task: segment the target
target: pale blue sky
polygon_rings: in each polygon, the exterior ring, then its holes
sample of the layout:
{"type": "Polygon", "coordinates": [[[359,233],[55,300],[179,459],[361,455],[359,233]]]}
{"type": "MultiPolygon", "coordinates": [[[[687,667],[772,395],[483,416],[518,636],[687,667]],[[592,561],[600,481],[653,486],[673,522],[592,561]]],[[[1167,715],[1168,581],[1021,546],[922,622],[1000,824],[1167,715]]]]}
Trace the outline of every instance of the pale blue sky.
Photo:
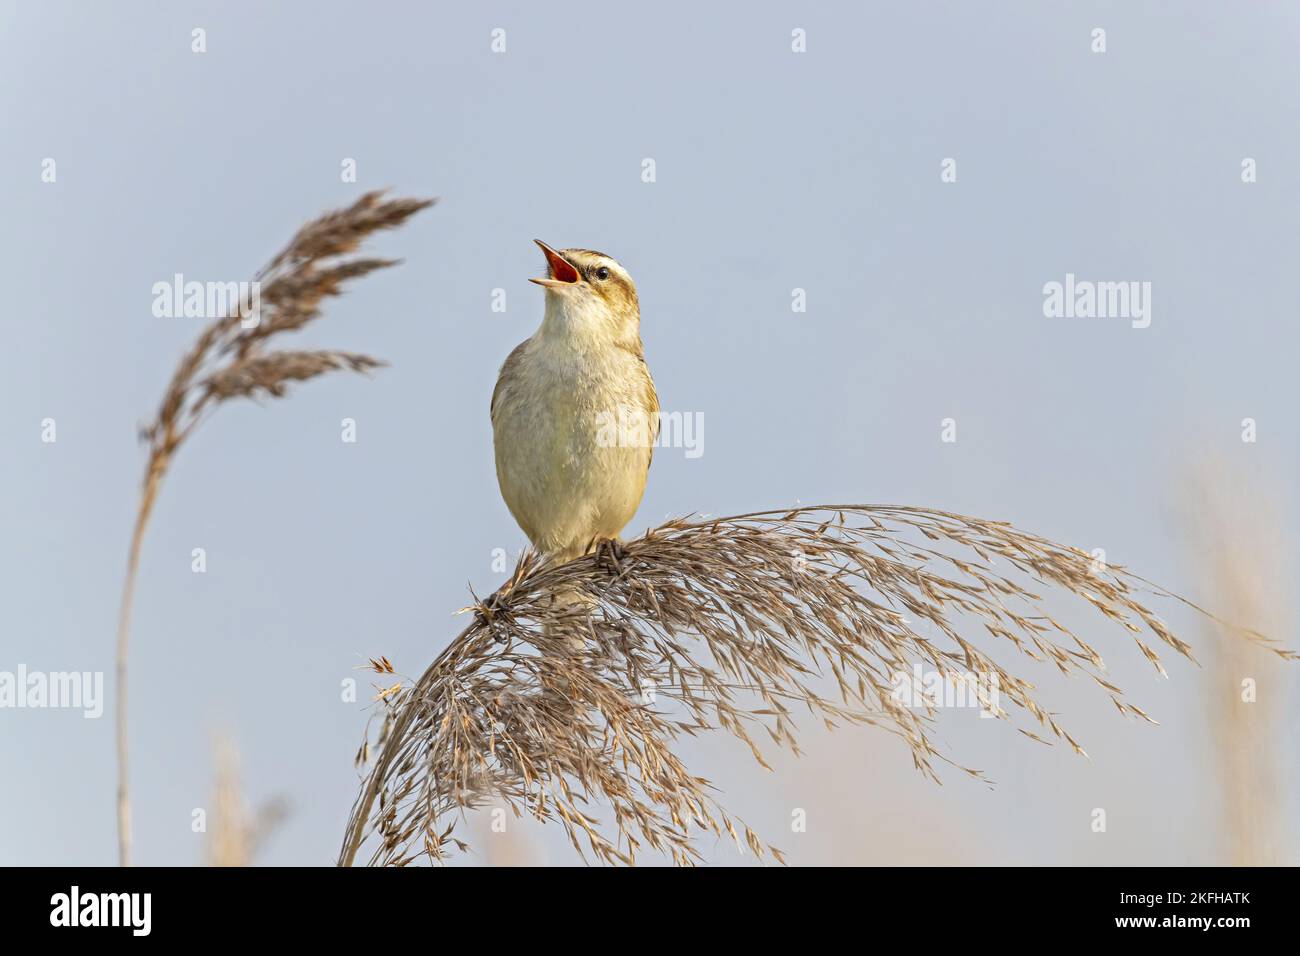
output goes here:
{"type": "MultiPolygon", "coordinates": [[[[294,807],[263,861],[322,865],[333,860],[358,780],[351,762],[366,716],[339,701],[339,682],[377,653],[417,673],[459,627],[449,613],[497,584],[491,551],[524,545],[495,488],[487,405],[500,361],[541,317],[537,238],[614,254],[638,281],[647,354],[664,408],[705,416],[705,455],[661,450],[631,534],[670,515],[840,501],[917,503],[1001,519],[1091,549],[1186,593],[1199,585],[1180,506],[1187,456],[1214,453],[1292,495],[1300,484],[1294,275],[1300,214],[1300,15],[1292,4],[1125,3],[706,4],[669,2],[631,5],[344,3],[0,3],[0,259],[4,268],[0,401],[0,579],[6,610],[0,668],[112,670],[113,624],[144,453],[134,438],[200,323],[152,317],[150,286],[173,275],[245,279],[307,218],[381,185],[443,201],[373,247],[407,263],[358,283],[302,341],[369,352],[393,362],[379,376],[311,382],[286,402],[225,407],[184,450],[167,482],[144,553],[133,645],[132,739],[138,862],[187,865],[202,858],[189,813],[209,801],[212,729],[230,727],[242,751],[251,799],[284,795],[294,807]],[[1041,288],[1066,276],[1152,282],[1153,322],[1043,318],[1041,288]],[[358,443],[339,442],[341,418],[357,419],[358,443]],[[208,573],[190,573],[192,548],[207,549],[208,573]],[[958,420],[957,443],[939,442],[942,418],[958,420]],[[1258,183],[1240,182],[1242,158],[1257,159],[1258,183]],[[359,183],[339,182],[345,157],[357,159],[359,183]],[[1257,444],[1238,438],[1245,416],[1258,420],[1257,444]],[[944,157],[957,159],[958,182],[939,182],[944,157]],[[1090,52],[1092,28],[1107,29],[1107,53],[1090,52]],[[792,288],[807,289],[808,312],[791,313],[792,288]],[[492,28],[507,30],[507,53],[489,51],[492,28]],[[190,52],[192,28],[207,30],[207,53],[190,52]],[[45,417],[57,419],[58,443],[40,443],[45,417]],[[794,27],[807,30],[807,54],[789,50],[794,27]],[[57,183],[40,182],[44,158],[57,160],[57,183]],[[508,312],[489,310],[495,287],[506,289],[508,312]],[[657,161],[657,182],[640,181],[645,157],[657,161]]],[[[818,759],[781,763],[777,779],[749,768],[747,753],[706,741],[686,750],[737,810],[799,863],[829,858],[854,833],[871,863],[944,858],[935,834],[953,833],[960,858],[993,862],[1214,862],[1204,676],[1180,661],[1158,682],[1115,630],[1090,629],[1124,687],[1163,724],[1134,727],[1082,682],[1045,684],[1093,756],[1089,762],[960,715],[940,726],[956,754],[999,781],[992,792],[954,776],[942,789],[920,781],[901,748],[868,732],[810,739],[818,759]],[[810,809],[810,834],[788,833],[791,806],[810,809]],[[1091,834],[1087,812],[1110,807],[1111,832],[1091,834]]],[[[0,863],[110,863],[114,860],[112,708],[97,722],[62,711],[0,711],[1,817],[0,863]]],[[[1292,581],[1300,530],[1292,497],[1283,534],[1292,581]]],[[[534,836],[546,859],[571,861],[554,835],[534,836]]]]}

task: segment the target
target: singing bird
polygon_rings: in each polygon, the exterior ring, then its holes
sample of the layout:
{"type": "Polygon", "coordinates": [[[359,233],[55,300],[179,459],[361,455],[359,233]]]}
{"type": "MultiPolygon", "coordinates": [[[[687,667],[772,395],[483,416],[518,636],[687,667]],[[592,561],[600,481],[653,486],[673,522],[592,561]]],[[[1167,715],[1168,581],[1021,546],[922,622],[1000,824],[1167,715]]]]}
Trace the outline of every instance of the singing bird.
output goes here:
{"type": "Polygon", "coordinates": [[[659,429],[659,401],[644,357],[637,290],[626,270],[610,256],[586,249],[557,250],[535,239],[547,259],[548,277],[529,279],[545,288],[545,309],[540,328],[511,352],[501,369],[491,401],[496,470],[501,493],[512,515],[535,547],[553,560],[568,561],[610,541],[616,548],[618,534],[632,518],[641,501],[659,429]]]}

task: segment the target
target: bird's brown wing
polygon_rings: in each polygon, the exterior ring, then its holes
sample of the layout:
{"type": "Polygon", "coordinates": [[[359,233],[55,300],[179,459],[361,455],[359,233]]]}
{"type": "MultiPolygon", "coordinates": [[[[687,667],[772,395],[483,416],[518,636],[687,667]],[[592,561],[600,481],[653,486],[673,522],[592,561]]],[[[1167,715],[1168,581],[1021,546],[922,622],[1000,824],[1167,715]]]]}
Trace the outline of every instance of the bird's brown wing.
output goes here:
{"type": "Polygon", "coordinates": [[[652,424],[652,432],[647,460],[647,475],[653,459],[654,451],[660,432],[661,425],[660,406],[653,380],[643,356],[641,356],[641,365],[644,376],[644,387],[645,391],[643,401],[652,424]]]}
{"type": "Polygon", "coordinates": [[[494,423],[498,401],[503,391],[503,387],[509,378],[513,378],[529,340],[525,340],[513,349],[502,365],[492,396],[490,406],[490,416],[494,423]]]}

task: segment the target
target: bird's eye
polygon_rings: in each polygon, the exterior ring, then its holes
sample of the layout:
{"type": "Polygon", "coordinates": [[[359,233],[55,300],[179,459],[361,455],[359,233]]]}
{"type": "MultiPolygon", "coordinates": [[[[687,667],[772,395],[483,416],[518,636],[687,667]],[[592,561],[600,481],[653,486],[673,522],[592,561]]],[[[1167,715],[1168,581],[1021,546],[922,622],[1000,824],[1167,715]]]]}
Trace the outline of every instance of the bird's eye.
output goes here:
{"type": "Polygon", "coordinates": [[[602,266],[596,270],[594,274],[597,279],[603,281],[608,279],[610,275],[610,270],[606,267],[602,266]]]}

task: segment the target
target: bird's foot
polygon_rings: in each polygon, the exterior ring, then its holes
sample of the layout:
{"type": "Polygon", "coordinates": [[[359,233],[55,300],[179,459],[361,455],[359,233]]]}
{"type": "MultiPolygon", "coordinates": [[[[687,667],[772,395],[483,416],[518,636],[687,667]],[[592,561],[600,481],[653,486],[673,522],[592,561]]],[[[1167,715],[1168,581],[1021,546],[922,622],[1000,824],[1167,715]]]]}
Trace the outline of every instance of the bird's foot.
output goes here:
{"type": "Polygon", "coordinates": [[[616,577],[621,578],[625,572],[622,561],[626,558],[626,550],[622,542],[615,537],[597,540],[595,551],[598,563],[603,560],[607,560],[616,577]]]}

